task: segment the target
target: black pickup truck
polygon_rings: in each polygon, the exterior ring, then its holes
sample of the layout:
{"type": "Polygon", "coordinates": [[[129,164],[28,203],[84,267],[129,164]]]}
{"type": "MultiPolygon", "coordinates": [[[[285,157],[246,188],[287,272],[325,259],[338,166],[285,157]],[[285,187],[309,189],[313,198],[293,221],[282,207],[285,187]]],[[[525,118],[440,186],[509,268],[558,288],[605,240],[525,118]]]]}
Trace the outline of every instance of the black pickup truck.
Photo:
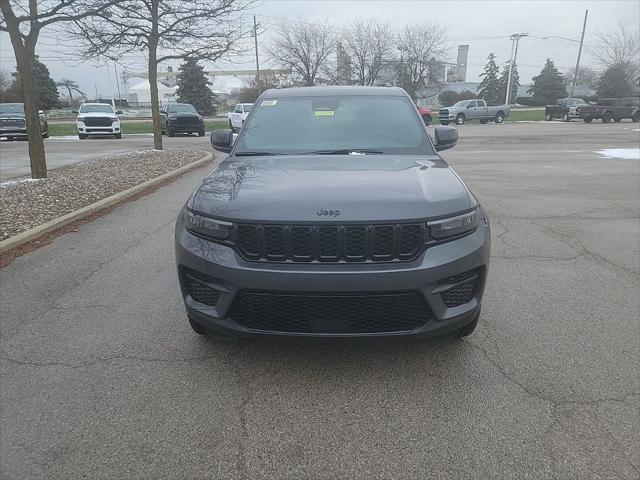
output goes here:
{"type": "Polygon", "coordinates": [[[585,123],[590,123],[595,119],[601,119],[603,123],[608,123],[612,120],[619,123],[622,119],[629,118],[634,122],[640,122],[640,97],[624,97],[622,98],[609,98],[599,99],[595,105],[586,106],[581,109],[582,116],[585,123]]]}
{"type": "Polygon", "coordinates": [[[551,121],[554,118],[560,118],[564,121],[569,121],[573,118],[582,118],[581,110],[588,105],[582,98],[562,98],[557,101],[555,105],[549,105],[545,106],[545,117],[547,121],[551,121]]]}

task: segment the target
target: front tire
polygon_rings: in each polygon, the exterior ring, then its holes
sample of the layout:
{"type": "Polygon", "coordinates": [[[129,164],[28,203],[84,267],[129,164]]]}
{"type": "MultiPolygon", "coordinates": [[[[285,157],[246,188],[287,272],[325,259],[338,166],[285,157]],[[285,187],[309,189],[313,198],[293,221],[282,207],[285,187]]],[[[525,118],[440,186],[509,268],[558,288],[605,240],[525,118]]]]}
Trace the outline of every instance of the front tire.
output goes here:
{"type": "Polygon", "coordinates": [[[430,126],[432,122],[432,118],[428,115],[426,115],[426,114],[422,116],[423,121],[426,126],[430,126]]]}
{"type": "Polygon", "coordinates": [[[640,111],[636,111],[632,117],[632,122],[636,123],[640,122],[640,111]]]}
{"type": "Polygon", "coordinates": [[[203,128],[202,130],[200,130],[198,131],[198,135],[199,137],[203,137],[205,134],[205,132],[203,128]]]}
{"type": "Polygon", "coordinates": [[[570,120],[569,114],[567,113],[565,113],[562,118],[564,122],[569,122],[570,120]]]}
{"type": "Polygon", "coordinates": [[[80,134],[79,132],[78,136],[80,140],[83,140],[87,138],[87,135],[85,134],[80,134]]]}
{"type": "Polygon", "coordinates": [[[175,134],[168,126],[167,129],[167,136],[172,137],[176,136],[175,135],[175,134]]]}
{"type": "Polygon", "coordinates": [[[502,112],[498,112],[495,117],[495,120],[494,120],[496,124],[500,124],[503,123],[504,119],[504,113],[502,112]]]}
{"type": "Polygon", "coordinates": [[[621,117],[614,117],[614,122],[619,123],[623,120],[622,119],[621,117]]]}
{"type": "Polygon", "coordinates": [[[488,120],[487,119],[484,119],[480,120],[480,123],[483,124],[487,124],[488,122],[488,120]]]}
{"type": "Polygon", "coordinates": [[[120,139],[122,138],[122,134],[120,133],[116,134],[114,134],[114,138],[116,139],[120,139]]]}
{"type": "Polygon", "coordinates": [[[49,138],[49,133],[50,132],[46,131],[42,133],[42,138],[44,139],[49,138]]]}
{"type": "Polygon", "coordinates": [[[610,123],[612,120],[613,119],[613,115],[609,112],[605,112],[602,117],[602,123],[610,123]]]}
{"type": "Polygon", "coordinates": [[[480,309],[472,321],[460,329],[457,334],[458,337],[461,338],[471,335],[474,331],[477,326],[481,311],[480,313],[480,309]]]}
{"type": "Polygon", "coordinates": [[[553,118],[551,114],[547,113],[545,117],[546,121],[551,121],[553,118]]]}
{"type": "Polygon", "coordinates": [[[591,117],[587,116],[583,117],[583,119],[584,123],[588,123],[587,124],[591,123],[593,119],[591,117]]]}
{"type": "Polygon", "coordinates": [[[463,125],[465,121],[465,118],[464,114],[458,114],[456,117],[455,123],[458,125],[463,125]]]}

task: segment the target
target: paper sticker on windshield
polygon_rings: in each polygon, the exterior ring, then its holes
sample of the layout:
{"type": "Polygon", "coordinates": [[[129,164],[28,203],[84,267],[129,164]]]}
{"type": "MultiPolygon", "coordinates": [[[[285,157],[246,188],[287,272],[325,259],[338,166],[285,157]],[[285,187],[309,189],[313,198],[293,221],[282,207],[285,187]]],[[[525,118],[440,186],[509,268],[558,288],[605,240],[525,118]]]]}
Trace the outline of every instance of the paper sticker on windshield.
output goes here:
{"type": "Polygon", "coordinates": [[[319,111],[315,111],[314,114],[316,116],[332,116],[334,115],[334,111],[330,111],[318,110],[319,111]]]}
{"type": "Polygon", "coordinates": [[[277,103],[277,99],[273,100],[263,100],[261,104],[261,106],[275,106],[277,103]]]}

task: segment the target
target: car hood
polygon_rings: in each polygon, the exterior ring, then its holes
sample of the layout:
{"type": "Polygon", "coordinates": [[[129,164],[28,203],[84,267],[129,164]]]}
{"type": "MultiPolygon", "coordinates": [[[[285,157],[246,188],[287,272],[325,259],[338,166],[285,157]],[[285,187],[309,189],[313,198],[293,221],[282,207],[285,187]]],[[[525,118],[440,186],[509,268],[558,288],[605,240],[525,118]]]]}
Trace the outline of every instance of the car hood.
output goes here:
{"type": "Polygon", "coordinates": [[[107,117],[113,119],[118,119],[120,118],[116,115],[112,113],[94,112],[89,112],[85,113],[79,113],[77,117],[78,120],[89,117],[98,117],[102,118],[107,117]]]}
{"type": "Polygon", "coordinates": [[[448,215],[469,209],[477,203],[457,175],[441,157],[373,155],[305,155],[301,156],[241,157],[229,157],[205,180],[188,202],[188,206],[194,211],[222,219],[233,220],[275,222],[317,222],[396,221],[422,219],[448,215]]]}

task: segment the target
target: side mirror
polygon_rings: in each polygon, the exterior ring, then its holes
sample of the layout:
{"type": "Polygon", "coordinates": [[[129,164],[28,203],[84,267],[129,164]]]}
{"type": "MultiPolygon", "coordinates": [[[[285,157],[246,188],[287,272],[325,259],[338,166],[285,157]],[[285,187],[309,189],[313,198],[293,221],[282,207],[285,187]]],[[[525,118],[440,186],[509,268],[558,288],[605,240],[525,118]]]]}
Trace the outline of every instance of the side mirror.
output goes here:
{"type": "Polygon", "coordinates": [[[458,138],[458,132],[456,128],[447,126],[435,126],[435,146],[437,151],[441,151],[449,149],[453,147],[457,144],[458,138]]]}
{"type": "Polygon", "coordinates": [[[230,129],[216,129],[211,132],[210,141],[214,149],[225,153],[229,153],[233,147],[234,139],[233,131],[230,129]]]}
{"type": "Polygon", "coordinates": [[[78,110],[72,110],[71,113],[73,114],[77,114],[78,112],[78,110]]]}
{"type": "Polygon", "coordinates": [[[123,111],[122,113],[122,110],[118,110],[114,113],[116,113],[116,115],[122,115],[123,111]]]}

